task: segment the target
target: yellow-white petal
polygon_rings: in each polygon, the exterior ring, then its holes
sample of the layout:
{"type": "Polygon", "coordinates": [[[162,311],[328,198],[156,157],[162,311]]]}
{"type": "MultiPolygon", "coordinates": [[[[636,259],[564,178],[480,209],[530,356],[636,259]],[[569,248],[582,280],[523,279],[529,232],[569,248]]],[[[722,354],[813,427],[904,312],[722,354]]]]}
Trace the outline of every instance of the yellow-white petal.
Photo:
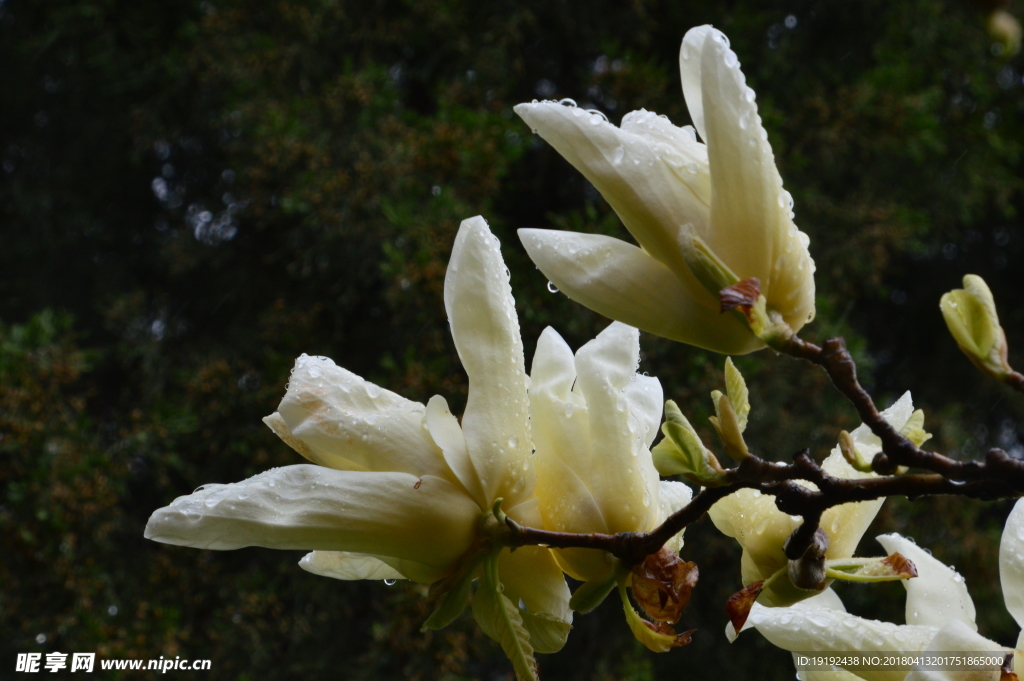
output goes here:
{"type": "Polygon", "coordinates": [[[450,566],[439,567],[395,557],[331,551],[313,551],[305,556],[299,562],[300,567],[314,574],[321,576],[344,580],[370,579],[375,580],[406,579],[425,584],[430,584],[450,574],[450,566]]]}
{"type": "Polygon", "coordinates": [[[700,286],[689,272],[679,247],[679,229],[684,224],[706,226],[710,209],[696,189],[686,182],[688,177],[696,178],[702,171],[702,154],[697,143],[672,147],[652,143],[644,137],[623,130],[609,123],[601,116],[553,102],[518,104],[514,111],[533,129],[589,180],[614,209],[627,229],[647,252],[677,273],[687,288],[697,291],[700,286]],[[697,169],[692,175],[685,169],[689,166],[697,169]]]}
{"type": "Polygon", "coordinates": [[[707,136],[704,121],[701,80],[702,74],[702,52],[705,39],[710,32],[714,30],[709,24],[692,28],[685,34],[680,50],[679,63],[683,93],[689,114],[696,130],[702,140],[707,141],[707,136]]]}
{"type": "MultiPolygon", "coordinates": [[[[673,481],[659,481],[659,516],[656,524],[661,524],[666,518],[690,503],[693,495],[692,489],[684,483],[673,481]]],[[[670,549],[677,553],[681,550],[683,543],[683,537],[684,531],[681,531],[665,544],[670,549]]]]}
{"type": "Polygon", "coordinates": [[[1017,501],[1007,519],[1002,536],[999,553],[1000,580],[1004,599],[1007,609],[1019,625],[1024,629],[1024,499],[1017,501]]]}
{"type": "Polygon", "coordinates": [[[416,475],[431,475],[455,481],[440,451],[423,428],[424,406],[368,382],[325,357],[313,357],[303,354],[296,361],[289,383],[289,388],[276,413],[264,420],[284,441],[314,463],[341,470],[404,472],[416,475]]]}
{"type": "Polygon", "coordinates": [[[268,471],[238,483],[206,485],[154,512],[146,526],[145,538],[166,543],[205,549],[228,550],[251,546],[284,549],[343,551],[391,556],[439,567],[449,566],[471,546],[480,508],[459,486],[440,478],[399,473],[341,471],[310,465],[294,465],[268,471]]]}
{"type": "Polygon", "coordinates": [[[773,496],[760,494],[757,490],[742,489],[715,503],[709,511],[709,515],[716,527],[727,536],[734,537],[743,548],[742,580],[745,585],[768,577],[789,563],[782,549],[783,543],[800,524],[801,518],[783,513],[775,507],[773,496]]]}
{"type": "Polygon", "coordinates": [[[918,577],[901,581],[907,592],[906,609],[906,623],[940,627],[954,619],[962,622],[973,631],[977,631],[975,606],[968,592],[964,577],[935,558],[912,541],[898,534],[893,533],[876,537],[889,555],[896,552],[911,560],[917,568],[918,577]]]}
{"type": "Polygon", "coordinates": [[[519,229],[519,236],[530,257],[544,274],[567,296],[602,315],[666,338],[732,355],[746,354],[760,348],[764,345],[735,314],[720,314],[718,302],[698,284],[688,287],[666,266],[635,246],[608,236],[539,229],[519,229]]]}
{"type": "Polygon", "coordinates": [[[299,562],[300,568],[317,575],[342,580],[396,580],[407,578],[403,574],[378,558],[370,555],[339,551],[313,551],[304,556],[299,562]]]}
{"type": "Polygon", "coordinates": [[[535,614],[544,614],[564,622],[572,622],[572,612],[569,607],[570,593],[561,570],[553,558],[551,550],[535,546],[524,546],[512,551],[502,551],[498,558],[499,577],[504,586],[504,594],[515,604],[535,614]]]}
{"type": "Polygon", "coordinates": [[[441,450],[448,465],[463,486],[484,510],[488,509],[490,500],[486,496],[481,485],[480,477],[474,467],[462,429],[455,416],[451,414],[446,401],[441,395],[435,395],[429,400],[423,422],[432,439],[441,450]]]}
{"type": "Polygon", "coordinates": [[[757,277],[769,306],[782,314],[788,324],[797,331],[814,315],[813,263],[807,250],[808,237],[797,230],[791,219],[791,197],[782,187],[772,151],[758,113],[753,90],[747,87],[736,56],[730,49],[724,35],[713,29],[706,33],[701,52],[701,99],[713,190],[710,222],[704,232],[696,222],[693,226],[711,249],[740,278],[757,277]]]}
{"type": "Polygon", "coordinates": [[[461,428],[487,500],[503,497],[508,505],[514,505],[532,492],[534,471],[524,466],[531,452],[528,418],[529,408],[523,352],[516,309],[498,242],[481,216],[463,220],[455,242],[444,286],[445,305],[455,345],[469,379],[469,392],[461,428]]]}
{"type": "Polygon", "coordinates": [[[623,392],[633,378],[639,357],[639,335],[635,328],[615,322],[579,350],[576,355],[577,381],[588,406],[591,450],[593,464],[591,468],[591,489],[601,508],[610,532],[636,531],[651,528],[658,514],[658,476],[650,453],[643,441],[645,434],[637,420],[629,418],[629,404],[623,392]]]}
{"type": "Polygon", "coordinates": [[[624,390],[623,394],[626,398],[630,414],[630,419],[637,419],[636,427],[638,432],[642,433],[642,440],[645,447],[649,447],[659,431],[664,401],[662,388],[659,380],[655,377],[637,374],[624,390]]]}
{"type": "MultiPolygon", "coordinates": [[[[945,653],[953,653],[960,655],[975,653],[988,653],[992,656],[998,656],[1007,651],[1004,647],[980,635],[960,620],[954,619],[941,628],[921,652],[926,656],[938,657],[945,653]]],[[[998,669],[991,669],[987,671],[945,670],[912,671],[906,676],[904,681],[999,681],[1000,673],[998,669]]]]}
{"type": "MultiPolygon", "coordinates": [[[[773,644],[788,651],[831,653],[883,653],[891,655],[917,653],[924,649],[938,631],[937,627],[910,625],[900,625],[857,617],[834,609],[818,607],[796,607],[772,608],[754,604],[747,621],[773,644]]],[[[881,669],[861,670],[856,673],[867,681],[902,681],[907,671],[881,669]]]]}
{"type": "MultiPolygon", "coordinates": [[[[531,429],[536,453],[533,458],[537,473],[535,492],[544,521],[544,529],[569,532],[609,532],[602,511],[589,486],[592,467],[588,408],[581,396],[571,391],[576,378],[575,358],[570,348],[553,328],[549,327],[540,335],[531,368],[531,429]]],[[[607,572],[610,566],[602,552],[580,549],[569,549],[557,552],[556,557],[566,571],[576,579],[584,580],[607,572]]]]}

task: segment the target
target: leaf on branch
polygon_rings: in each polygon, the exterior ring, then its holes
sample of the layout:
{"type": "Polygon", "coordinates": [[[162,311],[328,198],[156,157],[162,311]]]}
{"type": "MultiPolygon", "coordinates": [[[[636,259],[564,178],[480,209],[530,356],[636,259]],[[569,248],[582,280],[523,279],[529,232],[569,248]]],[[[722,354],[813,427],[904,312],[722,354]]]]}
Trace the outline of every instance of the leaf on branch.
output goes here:
{"type": "Polygon", "coordinates": [[[754,603],[764,588],[764,580],[760,580],[752,583],[732,595],[727,601],[726,606],[727,614],[734,628],[735,632],[739,633],[742,629],[746,621],[750,611],[754,603]]]}
{"type": "Polygon", "coordinates": [[[700,485],[712,487],[718,486],[725,473],[715,456],[706,449],[696,432],[673,400],[667,400],[665,406],[665,421],[661,429],[665,438],[651,450],[655,466],[662,476],[681,474],[700,485]]]}
{"type": "Polygon", "coordinates": [[[698,579],[699,572],[696,564],[692,562],[684,562],[674,551],[663,547],[659,552],[647,556],[643,562],[633,567],[631,583],[634,596],[646,613],[654,620],[671,623],[677,622],[688,602],[698,579]]]}
{"type": "MultiPolygon", "coordinates": [[[[539,612],[535,613],[518,608],[517,609],[529,636],[529,642],[535,652],[545,654],[555,653],[562,649],[572,628],[571,624],[547,613],[539,612]]],[[[506,596],[502,598],[510,602],[506,596]]]]}
{"type": "Polygon", "coordinates": [[[721,314],[734,309],[740,309],[748,319],[752,321],[752,309],[761,295],[760,280],[754,276],[739,281],[732,285],[719,290],[720,310],[721,314]]]}
{"type": "Polygon", "coordinates": [[[828,578],[858,582],[883,582],[909,579],[919,576],[915,564],[900,553],[896,552],[886,557],[841,559],[826,561],[826,574],[828,578]]]}
{"type": "Polygon", "coordinates": [[[749,450],[743,438],[738,417],[728,396],[723,394],[716,389],[711,394],[716,410],[716,416],[708,417],[725,446],[727,453],[739,462],[749,455],[749,450]]]}
{"type": "Polygon", "coordinates": [[[436,630],[446,627],[462,613],[469,602],[472,582],[476,577],[477,569],[491,549],[488,542],[480,542],[462,556],[453,573],[431,584],[429,591],[429,598],[439,598],[438,606],[421,627],[421,631],[436,630]]]}
{"type": "Polygon", "coordinates": [[[571,609],[582,614],[588,613],[600,605],[616,586],[617,580],[616,570],[612,569],[606,576],[589,580],[576,589],[571,598],[569,604],[571,609]]]}
{"type": "Polygon", "coordinates": [[[624,583],[619,582],[619,592],[627,622],[635,638],[653,652],[666,652],[675,647],[687,645],[691,642],[694,629],[678,634],[669,624],[662,622],[651,622],[642,618],[630,604],[624,583]]]}
{"type": "Polygon", "coordinates": [[[499,643],[506,655],[512,663],[518,681],[539,681],[537,664],[534,657],[529,634],[523,622],[520,609],[501,593],[502,589],[497,577],[496,553],[492,553],[486,559],[479,587],[473,597],[472,610],[475,619],[484,633],[499,643]]]}
{"type": "Polygon", "coordinates": [[[725,375],[728,398],[736,414],[740,432],[744,431],[746,427],[750,410],[749,393],[744,379],[742,375],[732,362],[731,357],[727,357],[725,364],[725,375]]]}
{"type": "Polygon", "coordinates": [[[924,423],[924,414],[923,410],[919,409],[913,412],[899,433],[910,440],[915,446],[919,447],[925,442],[932,438],[932,434],[925,431],[923,427],[924,423]]]}

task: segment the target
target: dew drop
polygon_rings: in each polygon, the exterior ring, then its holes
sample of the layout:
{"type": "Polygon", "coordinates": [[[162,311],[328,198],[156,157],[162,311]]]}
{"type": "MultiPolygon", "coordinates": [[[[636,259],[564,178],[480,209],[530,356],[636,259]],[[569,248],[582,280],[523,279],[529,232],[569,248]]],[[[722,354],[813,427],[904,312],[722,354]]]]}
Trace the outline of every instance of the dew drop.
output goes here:
{"type": "Polygon", "coordinates": [[[560,105],[572,108],[578,107],[576,103],[573,99],[569,98],[564,98],[559,101],[560,105]]]}
{"type": "Polygon", "coordinates": [[[391,586],[397,583],[397,579],[388,578],[383,580],[384,584],[388,586],[391,586]]]}
{"type": "Polygon", "coordinates": [[[624,155],[624,147],[619,145],[614,152],[612,161],[614,165],[619,165],[623,161],[624,155]]]}
{"type": "Polygon", "coordinates": [[[549,281],[547,284],[547,287],[550,293],[558,293],[559,289],[557,288],[553,282],[549,281]]]}

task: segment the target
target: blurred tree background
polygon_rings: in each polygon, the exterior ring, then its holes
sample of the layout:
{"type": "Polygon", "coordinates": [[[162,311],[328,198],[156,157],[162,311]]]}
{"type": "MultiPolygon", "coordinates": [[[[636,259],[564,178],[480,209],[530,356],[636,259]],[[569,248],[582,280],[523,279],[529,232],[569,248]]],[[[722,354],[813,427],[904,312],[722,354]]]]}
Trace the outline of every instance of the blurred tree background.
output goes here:
{"type": "MultiPolygon", "coordinates": [[[[681,36],[691,26],[712,22],[727,33],[747,75],[818,268],[818,316],[805,338],[845,335],[877,400],[887,404],[910,388],[936,437],[929,445],[959,457],[976,457],[995,444],[1024,457],[1017,430],[1024,416],[1022,399],[976,373],[946,333],[936,303],[968,271],[984,276],[994,291],[1017,363],[1024,366],[1024,253],[1019,211],[1024,202],[1024,58],[1010,56],[986,32],[983,10],[956,0],[668,2],[664,0],[474,3],[455,0],[165,0],[0,0],[0,573],[0,676],[9,677],[16,652],[95,651],[100,657],[211,658],[216,679],[507,679],[512,668],[466,616],[444,632],[418,633],[429,611],[423,586],[333,582],[298,569],[300,554],[257,549],[220,553],[157,545],[141,537],[150,512],[204,483],[233,481],[300,459],[259,422],[275,409],[297,354],[319,354],[414,400],[440,393],[460,412],[467,386],[448,334],[441,293],[448,255],[460,220],[482,213],[503,242],[529,359],[540,331],[551,322],[577,348],[608,322],[549,290],[515,238],[516,227],[543,226],[627,235],[593,188],[513,115],[512,105],[536,98],[569,98],[618,120],[641,106],[688,124],[676,67],[681,36]]],[[[635,644],[614,601],[580,617],[564,651],[540,660],[545,679],[792,679],[790,658],[749,631],[731,646],[724,640],[724,599],[739,586],[738,548],[705,521],[688,531],[685,557],[700,563],[702,581],[681,626],[699,630],[692,645],[658,657],[635,644]]],[[[889,500],[862,545],[861,554],[878,554],[877,532],[904,531],[964,574],[978,604],[981,632],[1008,645],[1016,639],[997,584],[996,546],[1009,503],[889,500]]],[[[821,459],[858,420],[817,370],[763,351],[737,361],[752,388],[751,442],[768,458],[786,459],[805,446],[821,459]]],[[[722,384],[721,357],[644,335],[644,363],[698,425],[712,412],[708,392],[722,384]]],[[[843,585],[839,593],[857,613],[902,621],[902,587],[843,585]]]]}

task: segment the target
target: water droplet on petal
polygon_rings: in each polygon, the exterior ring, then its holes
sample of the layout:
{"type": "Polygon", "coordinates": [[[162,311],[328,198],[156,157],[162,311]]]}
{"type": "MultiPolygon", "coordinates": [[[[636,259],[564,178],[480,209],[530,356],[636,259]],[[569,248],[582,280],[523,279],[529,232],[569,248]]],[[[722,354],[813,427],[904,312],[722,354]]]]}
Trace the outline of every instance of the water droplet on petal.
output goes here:
{"type": "Polygon", "coordinates": [[[547,287],[550,293],[558,293],[559,289],[557,288],[553,282],[549,281],[547,284],[547,287]]]}

